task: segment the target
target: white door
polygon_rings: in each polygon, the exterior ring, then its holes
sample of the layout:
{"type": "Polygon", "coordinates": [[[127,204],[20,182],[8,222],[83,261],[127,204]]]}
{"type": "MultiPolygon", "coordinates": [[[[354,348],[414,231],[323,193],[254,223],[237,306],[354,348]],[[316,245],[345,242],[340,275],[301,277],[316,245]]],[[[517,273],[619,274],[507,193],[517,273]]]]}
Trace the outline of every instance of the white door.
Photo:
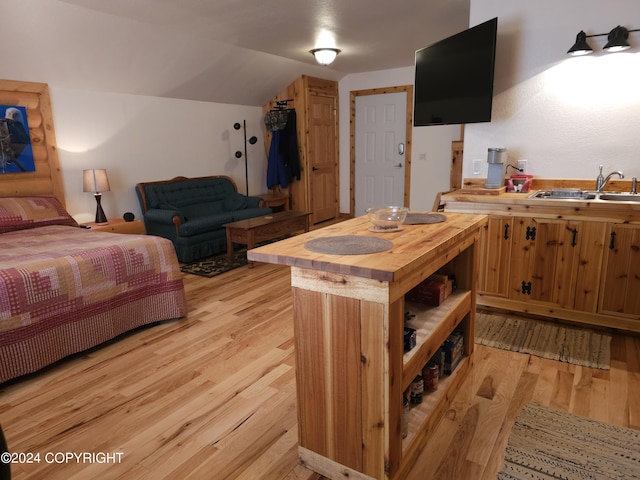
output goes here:
{"type": "Polygon", "coordinates": [[[407,101],[406,92],[369,95],[356,96],[355,157],[355,216],[362,216],[367,208],[393,205],[404,206],[404,196],[406,135],[406,107],[407,101]]]}

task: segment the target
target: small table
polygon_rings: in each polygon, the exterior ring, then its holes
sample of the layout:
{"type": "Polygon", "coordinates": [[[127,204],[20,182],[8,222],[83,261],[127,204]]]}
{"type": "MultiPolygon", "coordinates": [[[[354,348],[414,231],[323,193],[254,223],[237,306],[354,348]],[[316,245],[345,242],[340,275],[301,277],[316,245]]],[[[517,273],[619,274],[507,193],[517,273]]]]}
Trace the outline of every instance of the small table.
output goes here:
{"type": "Polygon", "coordinates": [[[98,224],[94,222],[88,222],[81,224],[89,227],[95,231],[101,231],[125,234],[144,234],[145,230],[144,223],[140,220],[135,220],[128,222],[121,218],[109,218],[107,222],[98,224]]]}
{"type": "MultiPolygon", "coordinates": [[[[246,244],[248,250],[252,249],[256,242],[271,240],[288,234],[292,234],[299,230],[309,231],[309,219],[310,213],[306,212],[295,211],[287,210],[289,211],[278,212],[263,216],[238,221],[222,225],[226,228],[227,244],[227,254],[229,263],[233,260],[233,243],[246,244]]],[[[254,262],[249,261],[249,268],[253,267],[254,262]]]]}
{"type": "Polygon", "coordinates": [[[257,195],[264,200],[266,207],[274,209],[275,208],[280,210],[278,211],[285,211],[289,210],[289,196],[281,192],[271,192],[257,195]]]}

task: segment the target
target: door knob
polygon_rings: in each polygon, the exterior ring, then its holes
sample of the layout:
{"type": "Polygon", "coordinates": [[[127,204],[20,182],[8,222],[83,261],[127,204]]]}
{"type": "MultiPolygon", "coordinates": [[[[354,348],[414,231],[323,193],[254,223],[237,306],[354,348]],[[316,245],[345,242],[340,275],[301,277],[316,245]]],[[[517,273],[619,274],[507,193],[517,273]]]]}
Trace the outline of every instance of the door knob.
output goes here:
{"type": "Polygon", "coordinates": [[[404,155],[405,150],[405,146],[404,143],[399,143],[398,148],[398,152],[400,155],[404,155]]]}
{"type": "Polygon", "coordinates": [[[394,165],[395,168],[402,168],[403,164],[401,163],[396,164],[398,165],[394,165]]]}

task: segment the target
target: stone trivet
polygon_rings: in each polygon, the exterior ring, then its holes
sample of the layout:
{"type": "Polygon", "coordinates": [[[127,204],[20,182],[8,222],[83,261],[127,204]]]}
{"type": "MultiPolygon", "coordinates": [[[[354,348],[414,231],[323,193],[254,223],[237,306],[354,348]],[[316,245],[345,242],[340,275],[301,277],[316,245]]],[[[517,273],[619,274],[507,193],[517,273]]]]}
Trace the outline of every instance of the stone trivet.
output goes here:
{"type": "Polygon", "coordinates": [[[308,241],[303,245],[306,249],[317,253],[341,255],[354,255],[378,253],[391,249],[393,245],[390,241],[376,237],[351,235],[323,237],[308,241]]]}
{"type": "Polygon", "coordinates": [[[446,221],[447,217],[441,214],[419,213],[408,213],[404,222],[403,223],[408,225],[425,224],[431,224],[438,223],[446,221]]]}

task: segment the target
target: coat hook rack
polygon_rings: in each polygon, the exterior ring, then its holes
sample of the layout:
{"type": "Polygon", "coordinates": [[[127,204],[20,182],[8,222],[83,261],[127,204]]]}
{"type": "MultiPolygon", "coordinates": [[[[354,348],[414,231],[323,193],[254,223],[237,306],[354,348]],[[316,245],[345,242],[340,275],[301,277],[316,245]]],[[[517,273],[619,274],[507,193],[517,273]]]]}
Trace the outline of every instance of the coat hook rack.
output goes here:
{"type": "MultiPolygon", "coordinates": [[[[246,120],[243,120],[243,124],[236,122],[234,125],[234,129],[237,130],[243,129],[244,137],[244,151],[245,173],[246,191],[246,195],[249,196],[248,179],[248,170],[247,149],[247,141],[246,124],[246,120]]],[[[251,136],[248,141],[248,143],[252,145],[257,142],[257,136],[251,136]]],[[[243,156],[243,152],[239,150],[235,152],[235,157],[239,159],[243,156]]]]}

